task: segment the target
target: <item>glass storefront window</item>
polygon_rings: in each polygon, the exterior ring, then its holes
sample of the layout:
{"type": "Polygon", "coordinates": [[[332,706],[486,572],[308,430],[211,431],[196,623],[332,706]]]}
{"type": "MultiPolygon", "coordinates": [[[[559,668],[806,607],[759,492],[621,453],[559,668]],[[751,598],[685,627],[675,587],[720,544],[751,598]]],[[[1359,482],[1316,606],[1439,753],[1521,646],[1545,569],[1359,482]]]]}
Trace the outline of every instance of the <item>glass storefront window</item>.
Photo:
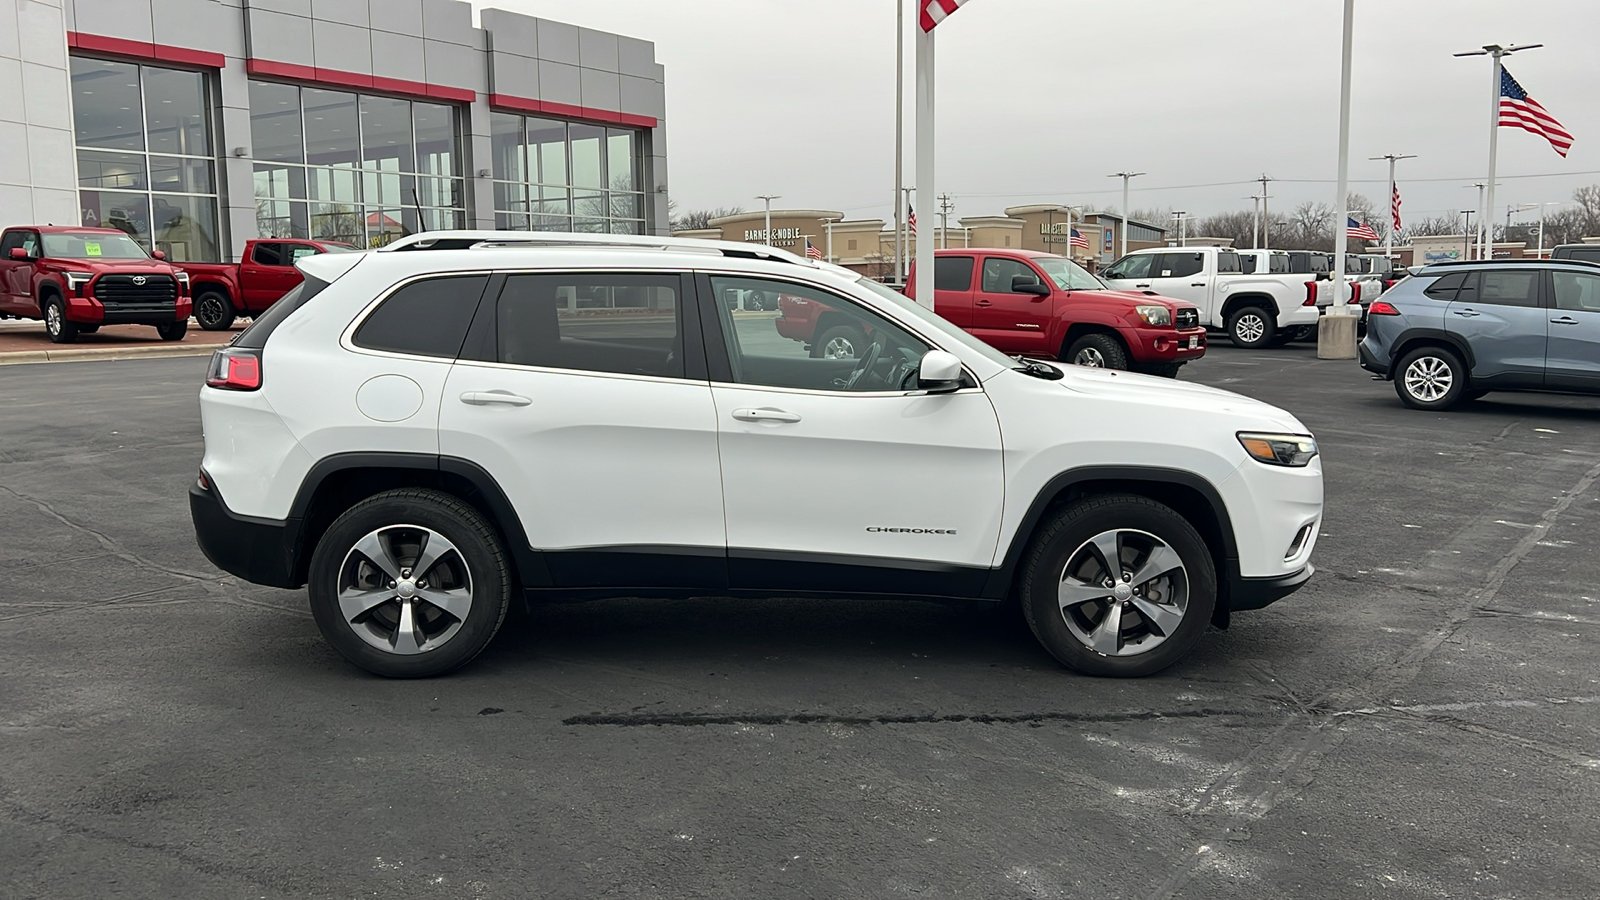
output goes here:
{"type": "Polygon", "coordinates": [[[313,165],[356,165],[359,161],[359,128],[356,94],[308,88],[301,91],[305,114],[306,161],[313,165]]]}
{"type": "Polygon", "coordinates": [[[304,143],[300,108],[299,89],[291,85],[252,81],[249,88],[251,112],[252,156],[258,160],[304,163],[304,143]]]}
{"type": "Polygon", "coordinates": [[[362,96],[360,100],[362,164],[365,169],[412,172],[415,158],[412,147],[412,126],[411,105],[409,101],[367,96],[362,96]]]}
{"type": "Polygon", "coordinates": [[[612,191],[632,191],[638,189],[634,171],[636,156],[633,149],[634,137],[632,132],[613,129],[608,132],[607,141],[609,186],[612,191]]]}
{"type": "Polygon", "coordinates": [[[148,250],[161,250],[177,261],[216,261],[220,259],[218,201],[206,75],[200,72],[72,56],[70,64],[82,225],[120,228],[148,250]]]}
{"type": "Polygon", "coordinates": [[[457,174],[455,163],[457,150],[456,125],[456,112],[453,107],[437,104],[417,102],[412,104],[418,173],[441,176],[451,176],[457,174]]]}
{"type": "Polygon", "coordinates": [[[545,185],[565,186],[571,183],[568,177],[567,125],[562,122],[529,118],[527,122],[529,147],[537,162],[537,173],[534,180],[545,185]]]}
{"type": "Polygon", "coordinates": [[[491,133],[496,228],[541,231],[643,234],[644,197],[639,189],[640,139],[635,131],[497,112],[492,114],[491,133]]]}
{"type": "Polygon", "coordinates": [[[601,148],[604,138],[605,128],[598,126],[574,124],[570,129],[572,185],[582,188],[607,188],[607,183],[603,173],[601,148]]]}

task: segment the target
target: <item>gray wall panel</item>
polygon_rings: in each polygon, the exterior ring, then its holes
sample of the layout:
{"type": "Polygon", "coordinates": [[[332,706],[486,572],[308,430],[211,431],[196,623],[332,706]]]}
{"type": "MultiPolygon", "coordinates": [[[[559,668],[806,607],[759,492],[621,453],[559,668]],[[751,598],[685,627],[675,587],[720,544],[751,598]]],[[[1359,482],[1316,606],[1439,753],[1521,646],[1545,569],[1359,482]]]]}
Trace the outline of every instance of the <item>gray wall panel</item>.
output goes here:
{"type": "Polygon", "coordinates": [[[655,72],[654,45],[650,42],[626,36],[618,36],[618,47],[617,71],[622,74],[653,79],[655,72]]]}
{"type": "Polygon", "coordinates": [[[422,80],[424,42],[421,38],[408,35],[395,34],[382,31],[371,31],[372,75],[416,81],[422,80]]]}
{"type": "Polygon", "coordinates": [[[537,99],[577,106],[581,106],[582,102],[579,67],[552,62],[541,59],[539,63],[539,79],[541,94],[537,99]]]}
{"type": "Polygon", "coordinates": [[[372,29],[413,36],[421,36],[423,28],[422,0],[372,0],[370,19],[372,29]]]}
{"type": "Polygon", "coordinates": [[[613,72],[607,72],[586,68],[580,68],[580,89],[582,100],[582,106],[609,111],[618,111],[621,107],[619,81],[619,76],[613,72]]]}
{"type": "Polygon", "coordinates": [[[317,67],[359,74],[371,75],[372,71],[370,33],[366,28],[312,19],[314,55],[317,67]]]}
{"type": "Polygon", "coordinates": [[[152,0],[155,43],[221,53],[232,58],[245,56],[244,35],[239,10],[210,0],[152,0]]]}
{"type": "MultiPolygon", "coordinates": [[[[369,26],[369,17],[368,0],[312,0],[311,4],[312,16],[317,19],[345,24],[355,25],[365,28],[369,26]]],[[[387,4],[387,0],[377,0],[380,17],[383,13],[383,7],[387,4]]]]}
{"type": "Polygon", "coordinates": [[[625,75],[620,77],[620,106],[617,110],[626,113],[650,116],[659,119],[665,117],[665,107],[664,86],[653,80],[625,75]]]}
{"type": "Polygon", "coordinates": [[[75,21],[86,31],[105,36],[145,42],[154,42],[151,7],[142,0],[75,0],[75,21]]]}
{"type": "Polygon", "coordinates": [[[580,64],[579,31],[577,26],[549,20],[539,19],[538,24],[538,59],[574,65],[580,64]]]}
{"type": "Polygon", "coordinates": [[[481,47],[481,35],[472,25],[471,5],[460,0],[423,0],[422,36],[427,39],[455,43],[470,47],[481,47]]]}
{"type": "Polygon", "coordinates": [[[17,20],[16,43],[21,60],[60,69],[67,67],[67,50],[63,37],[65,29],[63,12],[60,7],[48,3],[24,1],[15,4],[17,20]]]}
{"type": "Polygon", "coordinates": [[[579,27],[579,64],[584,67],[614,73],[618,71],[618,35],[579,27]]]}
{"type": "Polygon", "coordinates": [[[315,66],[313,50],[312,19],[259,9],[252,7],[247,12],[247,47],[251,56],[273,61],[309,66],[315,66]]]}
{"type": "Polygon", "coordinates": [[[426,75],[425,80],[431,84],[470,89],[480,92],[488,91],[487,72],[483,51],[462,45],[425,39],[423,56],[426,75]]]}
{"type": "Polygon", "coordinates": [[[490,33],[495,51],[503,50],[527,57],[537,57],[537,18],[495,9],[483,9],[480,13],[482,28],[490,33]]]}
{"type": "Polygon", "coordinates": [[[491,92],[531,99],[540,97],[539,63],[535,60],[503,52],[495,52],[492,56],[492,73],[491,92]]]}

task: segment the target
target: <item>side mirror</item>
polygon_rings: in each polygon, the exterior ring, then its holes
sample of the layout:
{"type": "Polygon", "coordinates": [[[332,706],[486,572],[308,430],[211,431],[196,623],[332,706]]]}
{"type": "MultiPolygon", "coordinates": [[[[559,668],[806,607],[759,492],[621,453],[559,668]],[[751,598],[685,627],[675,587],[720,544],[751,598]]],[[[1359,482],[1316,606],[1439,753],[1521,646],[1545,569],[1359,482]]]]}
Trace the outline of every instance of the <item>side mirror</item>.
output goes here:
{"type": "Polygon", "coordinates": [[[939,350],[930,350],[921,359],[918,375],[918,389],[931,393],[942,393],[955,391],[961,387],[962,365],[958,357],[948,352],[939,350]]]}
{"type": "Polygon", "coordinates": [[[1033,277],[1026,275],[1017,275],[1012,278],[1011,293],[1033,294],[1039,296],[1046,296],[1050,295],[1050,289],[1033,277]]]}
{"type": "Polygon", "coordinates": [[[165,260],[166,256],[165,252],[161,250],[154,250],[151,255],[154,259],[159,260],[165,260]]]}
{"type": "Polygon", "coordinates": [[[20,246],[14,247],[9,251],[9,259],[21,261],[28,261],[30,257],[26,249],[20,246]]]}

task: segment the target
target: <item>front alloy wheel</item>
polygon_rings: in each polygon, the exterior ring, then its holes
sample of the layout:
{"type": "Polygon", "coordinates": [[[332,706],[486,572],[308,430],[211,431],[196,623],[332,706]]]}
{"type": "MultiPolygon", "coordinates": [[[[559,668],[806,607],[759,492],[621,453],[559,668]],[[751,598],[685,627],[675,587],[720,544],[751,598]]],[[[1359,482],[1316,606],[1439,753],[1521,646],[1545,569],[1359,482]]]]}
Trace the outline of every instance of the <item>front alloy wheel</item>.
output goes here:
{"type": "Polygon", "coordinates": [[[1072,553],[1062,571],[1058,593],[1061,614],[1068,629],[1086,647],[1106,656],[1129,656],[1147,652],[1171,637],[1181,625],[1188,607],[1188,573],[1180,556],[1163,539],[1142,530],[1105,530],[1082,544],[1072,553]]]}

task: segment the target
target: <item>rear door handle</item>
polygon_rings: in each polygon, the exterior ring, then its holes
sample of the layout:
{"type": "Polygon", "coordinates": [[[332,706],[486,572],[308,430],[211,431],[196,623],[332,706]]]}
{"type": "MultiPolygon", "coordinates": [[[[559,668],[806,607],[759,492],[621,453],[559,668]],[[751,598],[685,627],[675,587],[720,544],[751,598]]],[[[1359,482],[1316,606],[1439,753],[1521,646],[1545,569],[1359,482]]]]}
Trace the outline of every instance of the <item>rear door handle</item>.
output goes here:
{"type": "Polygon", "coordinates": [[[1475,317],[1481,315],[1480,313],[1469,309],[1467,310],[1459,310],[1453,311],[1453,314],[1462,317],[1475,317]]]}
{"type": "Polygon", "coordinates": [[[1551,319],[1550,322],[1555,324],[1570,325],[1575,325],[1580,324],[1577,320],[1566,316],[1559,318],[1551,319]]]}
{"type": "Polygon", "coordinates": [[[750,422],[797,423],[801,421],[801,416],[782,410],[770,408],[741,408],[733,411],[732,416],[738,420],[750,422]]]}
{"type": "Polygon", "coordinates": [[[531,399],[502,390],[484,392],[471,391],[463,393],[460,397],[461,402],[471,405],[483,406],[488,405],[506,405],[518,407],[526,407],[532,403],[531,399]]]}

